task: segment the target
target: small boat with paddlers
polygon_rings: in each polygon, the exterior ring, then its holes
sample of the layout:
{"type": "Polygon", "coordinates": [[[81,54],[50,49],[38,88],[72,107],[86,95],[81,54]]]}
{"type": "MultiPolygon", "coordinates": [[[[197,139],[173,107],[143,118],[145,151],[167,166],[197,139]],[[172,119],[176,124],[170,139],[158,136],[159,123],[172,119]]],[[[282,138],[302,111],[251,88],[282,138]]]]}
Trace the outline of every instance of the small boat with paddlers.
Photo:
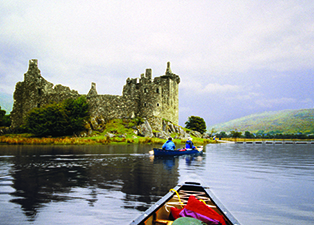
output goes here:
{"type": "Polygon", "coordinates": [[[153,150],[149,151],[150,154],[156,156],[172,156],[189,155],[202,155],[203,153],[203,146],[198,146],[197,148],[191,149],[186,149],[168,150],[163,149],[159,148],[153,148],[153,150]]]}
{"type": "Polygon", "coordinates": [[[199,224],[218,225],[241,225],[220,202],[207,187],[200,186],[202,184],[191,182],[186,182],[185,184],[179,185],[172,189],[162,198],[131,223],[130,225],[162,225],[160,224],[173,225],[191,224],[195,225],[199,224]]]}

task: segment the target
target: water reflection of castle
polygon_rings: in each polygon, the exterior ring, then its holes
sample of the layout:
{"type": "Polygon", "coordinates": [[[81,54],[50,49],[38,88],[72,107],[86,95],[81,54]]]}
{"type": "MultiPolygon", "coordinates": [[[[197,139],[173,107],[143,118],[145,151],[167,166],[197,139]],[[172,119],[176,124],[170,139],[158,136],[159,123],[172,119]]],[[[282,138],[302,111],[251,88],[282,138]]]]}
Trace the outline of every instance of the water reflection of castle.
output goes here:
{"type": "MultiPolygon", "coordinates": [[[[71,200],[71,190],[74,188],[86,188],[90,190],[89,197],[85,199],[91,206],[97,202],[97,189],[111,189],[125,193],[123,201],[126,205],[121,207],[133,207],[139,210],[145,210],[149,204],[158,200],[163,195],[178,183],[178,159],[173,159],[171,161],[152,161],[146,156],[142,154],[134,155],[113,156],[102,154],[92,154],[86,155],[86,151],[77,152],[77,148],[67,148],[66,152],[55,147],[49,147],[43,158],[39,155],[34,157],[28,157],[28,155],[18,155],[10,159],[12,166],[13,187],[16,191],[10,194],[14,197],[11,201],[21,206],[25,213],[31,220],[35,220],[35,217],[39,209],[50,202],[61,202],[71,200]],[[74,157],[73,153],[80,154],[74,157]]],[[[29,146],[31,150],[35,146],[29,146]]],[[[26,154],[34,154],[30,152],[26,154]]]]}

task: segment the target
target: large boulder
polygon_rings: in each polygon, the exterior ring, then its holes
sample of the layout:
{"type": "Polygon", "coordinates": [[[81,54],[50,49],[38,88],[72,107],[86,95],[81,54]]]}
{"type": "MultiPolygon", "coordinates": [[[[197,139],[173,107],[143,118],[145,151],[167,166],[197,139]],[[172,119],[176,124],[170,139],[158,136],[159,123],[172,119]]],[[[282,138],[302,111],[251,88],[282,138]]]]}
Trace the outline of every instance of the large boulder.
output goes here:
{"type": "Polygon", "coordinates": [[[191,136],[182,128],[183,127],[177,126],[176,134],[177,133],[178,133],[180,138],[183,138],[185,139],[191,136]]]}
{"type": "Polygon", "coordinates": [[[94,116],[90,118],[90,123],[93,130],[95,130],[102,131],[104,128],[106,123],[104,118],[101,116],[94,116]]]}
{"type": "Polygon", "coordinates": [[[207,133],[204,133],[202,137],[204,139],[209,139],[210,137],[211,136],[207,133]]]}
{"type": "MultiPolygon", "coordinates": [[[[166,133],[168,137],[172,133],[176,133],[176,137],[178,138],[185,139],[191,136],[190,135],[190,134],[185,131],[182,126],[176,125],[174,124],[169,121],[163,120],[162,123],[162,131],[166,133]]],[[[156,134],[157,137],[161,135],[162,134],[156,134]]]]}
{"type": "Polygon", "coordinates": [[[191,131],[191,133],[190,134],[196,137],[201,138],[202,138],[202,134],[200,132],[196,131],[191,131]]]}
{"type": "Polygon", "coordinates": [[[145,137],[153,137],[153,134],[152,129],[148,121],[145,119],[144,123],[138,126],[137,125],[138,133],[139,135],[145,137]]]}
{"type": "Polygon", "coordinates": [[[161,132],[156,132],[155,135],[156,138],[165,139],[167,139],[169,137],[169,133],[168,135],[165,131],[159,131],[161,132]]]}
{"type": "Polygon", "coordinates": [[[107,132],[109,133],[106,133],[105,137],[107,137],[112,138],[116,136],[115,134],[111,133],[107,132]]]}

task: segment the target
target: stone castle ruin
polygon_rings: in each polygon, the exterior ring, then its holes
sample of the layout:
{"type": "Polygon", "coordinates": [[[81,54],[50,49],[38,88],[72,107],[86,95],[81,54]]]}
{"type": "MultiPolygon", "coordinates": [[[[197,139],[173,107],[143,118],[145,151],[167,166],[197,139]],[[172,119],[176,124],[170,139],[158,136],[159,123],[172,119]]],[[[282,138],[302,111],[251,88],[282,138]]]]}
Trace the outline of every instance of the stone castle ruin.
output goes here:
{"type": "MultiPolygon", "coordinates": [[[[180,81],[180,77],[172,72],[170,68],[170,64],[168,61],[166,71],[164,75],[158,77],[152,78],[152,70],[147,68],[145,74],[141,74],[140,78],[128,78],[123,88],[122,96],[116,95],[98,95],[95,82],[91,84],[91,88],[86,97],[90,107],[91,119],[100,118],[103,120],[108,120],[118,118],[133,118],[138,117],[145,118],[150,124],[153,130],[162,130],[162,119],[178,124],[179,111],[178,88],[180,81]]],[[[53,102],[60,102],[69,98],[76,98],[82,95],[78,92],[60,84],[54,85],[43,78],[39,69],[37,59],[31,59],[29,63],[28,71],[24,75],[24,81],[16,84],[14,95],[14,102],[13,109],[11,113],[12,127],[16,128],[23,124],[25,117],[30,110],[36,107],[40,107],[53,102]]]]}

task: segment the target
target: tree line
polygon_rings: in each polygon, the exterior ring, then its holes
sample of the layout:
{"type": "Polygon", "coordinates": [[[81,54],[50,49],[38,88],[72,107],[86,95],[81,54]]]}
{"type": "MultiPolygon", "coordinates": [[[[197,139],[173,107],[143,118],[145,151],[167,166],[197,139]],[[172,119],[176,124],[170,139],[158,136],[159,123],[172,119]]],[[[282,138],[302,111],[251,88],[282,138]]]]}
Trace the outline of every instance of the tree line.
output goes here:
{"type": "Polygon", "coordinates": [[[234,130],[236,131],[232,131],[229,133],[222,131],[220,133],[216,133],[216,136],[219,138],[240,138],[255,139],[253,138],[260,139],[314,139],[314,134],[305,134],[300,132],[296,134],[285,134],[273,131],[269,132],[260,131],[256,133],[252,133],[249,131],[245,131],[244,133],[234,130]]]}

